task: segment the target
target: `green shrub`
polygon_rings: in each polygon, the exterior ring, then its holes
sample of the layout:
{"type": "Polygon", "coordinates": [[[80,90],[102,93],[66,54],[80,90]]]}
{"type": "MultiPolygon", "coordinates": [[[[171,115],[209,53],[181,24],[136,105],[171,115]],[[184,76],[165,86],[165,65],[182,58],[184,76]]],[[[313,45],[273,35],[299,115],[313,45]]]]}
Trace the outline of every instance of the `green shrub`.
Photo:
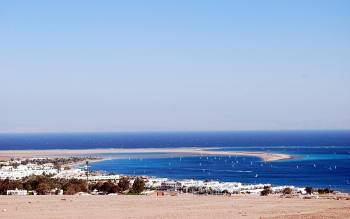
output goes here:
{"type": "Polygon", "coordinates": [[[292,189],[288,187],[286,189],[285,187],[282,191],[283,195],[287,195],[292,194],[292,189]]]}
{"type": "Polygon", "coordinates": [[[323,189],[319,189],[316,191],[320,194],[325,194],[334,193],[332,192],[334,191],[329,188],[325,188],[323,189]]]}
{"type": "Polygon", "coordinates": [[[118,183],[118,187],[119,187],[121,191],[125,191],[129,189],[130,187],[130,182],[128,177],[124,177],[120,178],[120,179],[118,183]]]}
{"type": "Polygon", "coordinates": [[[307,194],[312,194],[313,190],[313,188],[311,187],[306,187],[305,190],[307,194]]]}
{"type": "Polygon", "coordinates": [[[260,195],[263,196],[267,196],[267,195],[272,193],[271,187],[265,186],[263,190],[261,191],[260,195]]]}
{"type": "Polygon", "coordinates": [[[144,189],[145,182],[144,184],[144,182],[141,178],[137,177],[134,182],[132,188],[132,192],[136,194],[140,194],[144,189]]]}

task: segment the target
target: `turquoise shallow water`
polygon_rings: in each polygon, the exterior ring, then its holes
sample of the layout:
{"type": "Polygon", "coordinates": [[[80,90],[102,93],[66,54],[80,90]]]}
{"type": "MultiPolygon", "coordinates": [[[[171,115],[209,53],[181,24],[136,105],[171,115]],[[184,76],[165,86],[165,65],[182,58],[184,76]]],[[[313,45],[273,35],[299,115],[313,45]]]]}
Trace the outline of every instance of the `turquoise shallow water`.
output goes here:
{"type": "Polygon", "coordinates": [[[302,161],[310,161],[327,160],[331,160],[346,159],[350,160],[350,153],[349,155],[347,154],[309,154],[311,155],[306,155],[296,158],[297,160],[302,161]]]}

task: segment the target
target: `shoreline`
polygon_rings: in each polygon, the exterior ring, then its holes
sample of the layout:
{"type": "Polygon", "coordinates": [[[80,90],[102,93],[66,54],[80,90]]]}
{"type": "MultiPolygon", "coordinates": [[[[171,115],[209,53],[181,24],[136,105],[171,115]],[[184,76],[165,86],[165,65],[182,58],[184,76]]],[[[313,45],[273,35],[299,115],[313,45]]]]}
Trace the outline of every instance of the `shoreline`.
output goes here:
{"type": "Polygon", "coordinates": [[[86,149],[59,149],[37,150],[0,150],[0,159],[4,159],[7,160],[14,157],[19,158],[38,157],[42,156],[57,157],[64,156],[87,155],[99,155],[97,156],[112,158],[114,155],[100,155],[106,153],[111,153],[116,155],[126,153],[132,154],[143,153],[161,153],[170,154],[193,155],[208,155],[241,156],[250,156],[257,157],[261,159],[266,162],[269,162],[281,160],[286,160],[295,158],[296,157],[288,154],[251,151],[228,151],[212,150],[215,149],[221,149],[221,147],[210,147],[206,148],[202,147],[184,147],[180,148],[138,148],[128,149],[124,148],[86,149]]]}

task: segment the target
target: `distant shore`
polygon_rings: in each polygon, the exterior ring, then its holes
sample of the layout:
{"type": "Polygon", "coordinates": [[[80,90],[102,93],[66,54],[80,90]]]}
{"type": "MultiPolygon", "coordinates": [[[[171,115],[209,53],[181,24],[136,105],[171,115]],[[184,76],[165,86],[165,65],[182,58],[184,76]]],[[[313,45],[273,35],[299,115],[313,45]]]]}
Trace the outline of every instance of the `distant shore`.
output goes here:
{"type": "MultiPolygon", "coordinates": [[[[192,147],[186,148],[140,148],[128,149],[122,148],[90,149],[63,149],[41,150],[6,150],[0,151],[0,159],[6,160],[14,157],[16,158],[39,157],[52,156],[56,157],[63,156],[85,155],[108,154],[114,154],[116,155],[121,154],[154,153],[161,153],[185,155],[209,155],[240,156],[248,156],[259,157],[264,161],[269,162],[281,160],[293,159],[295,157],[289,154],[275,153],[262,152],[252,151],[228,151],[212,150],[215,149],[221,149],[218,147],[205,148],[201,147],[192,147]]],[[[103,157],[105,155],[98,155],[103,157]]]]}

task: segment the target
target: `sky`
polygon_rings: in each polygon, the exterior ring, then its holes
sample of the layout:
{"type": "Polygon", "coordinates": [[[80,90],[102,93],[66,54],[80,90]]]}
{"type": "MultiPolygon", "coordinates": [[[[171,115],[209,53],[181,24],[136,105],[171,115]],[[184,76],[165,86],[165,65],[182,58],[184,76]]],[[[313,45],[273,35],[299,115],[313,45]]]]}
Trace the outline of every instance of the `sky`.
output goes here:
{"type": "Polygon", "coordinates": [[[110,1],[27,1],[5,0],[0,2],[0,132],[63,132],[128,131],[291,130],[300,129],[350,129],[350,1],[329,0],[239,1],[174,0],[162,1],[146,0],[110,1]]]}

